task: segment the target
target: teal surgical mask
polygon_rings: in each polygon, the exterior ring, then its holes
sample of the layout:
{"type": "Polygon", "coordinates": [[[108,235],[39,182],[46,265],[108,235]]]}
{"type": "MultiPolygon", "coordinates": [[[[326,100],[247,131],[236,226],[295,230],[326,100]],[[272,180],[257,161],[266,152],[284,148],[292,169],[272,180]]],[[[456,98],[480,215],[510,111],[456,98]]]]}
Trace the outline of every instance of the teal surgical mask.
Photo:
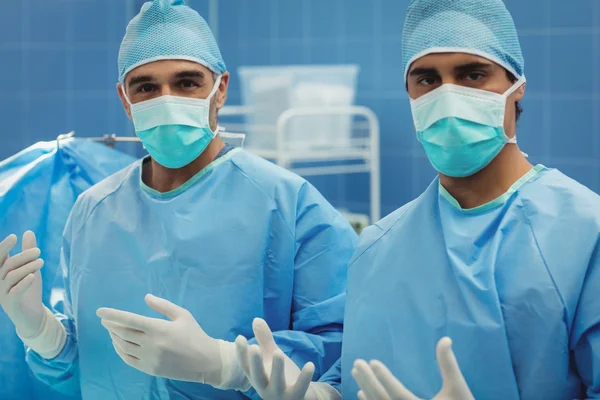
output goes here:
{"type": "Polygon", "coordinates": [[[433,167],[442,174],[452,177],[465,177],[473,175],[483,169],[497,156],[507,143],[517,144],[516,137],[507,138],[504,128],[504,120],[507,97],[524,84],[525,80],[521,79],[506,92],[502,94],[450,84],[446,84],[429,93],[411,101],[411,107],[418,139],[421,143],[433,167]]]}
{"type": "Polygon", "coordinates": [[[216,135],[210,128],[210,102],[220,85],[221,75],[216,80],[212,91],[206,99],[199,99],[167,95],[134,104],[132,104],[125,94],[126,101],[129,103],[136,134],[148,152],[154,160],[165,167],[173,169],[180,168],[191,163],[201,154],[216,135]]]}

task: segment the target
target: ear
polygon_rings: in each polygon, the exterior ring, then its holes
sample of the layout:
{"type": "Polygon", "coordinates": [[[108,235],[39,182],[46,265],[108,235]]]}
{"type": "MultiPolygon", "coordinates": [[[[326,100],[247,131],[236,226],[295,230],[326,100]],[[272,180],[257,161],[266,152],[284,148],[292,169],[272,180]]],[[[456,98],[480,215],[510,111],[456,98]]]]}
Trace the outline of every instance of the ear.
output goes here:
{"type": "Polygon", "coordinates": [[[514,92],[515,96],[515,101],[517,101],[517,102],[522,100],[525,94],[526,88],[526,83],[522,83],[524,84],[521,86],[514,92]]]}
{"type": "Polygon", "coordinates": [[[127,115],[130,120],[132,119],[131,115],[130,106],[126,99],[125,98],[124,87],[120,84],[122,83],[117,83],[116,86],[117,91],[124,108],[127,115]]]}
{"type": "Polygon", "coordinates": [[[229,72],[222,73],[220,84],[218,89],[215,95],[216,99],[216,105],[217,109],[221,109],[224,105],[226,101],[229,81],[230,76],[229,72]]]}

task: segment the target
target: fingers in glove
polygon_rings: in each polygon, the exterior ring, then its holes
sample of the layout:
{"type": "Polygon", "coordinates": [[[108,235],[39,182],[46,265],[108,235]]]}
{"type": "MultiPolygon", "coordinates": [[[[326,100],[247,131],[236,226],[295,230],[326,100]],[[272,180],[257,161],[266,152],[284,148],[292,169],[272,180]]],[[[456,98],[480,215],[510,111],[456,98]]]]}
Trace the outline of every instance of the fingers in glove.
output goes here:
{"type": "Polygon", "coordinates": [[[39,248],[35,248],[33,249],[29,249],[25,251],[7,259],[0,268],[0,280],[5,280],[8,273],[38,259],[41,253],[39,248]]]}
{"type": "Polygon", "coordinates": [[[315,368],[314,363],[310,362],[305,364],[296,382],[292,388],[288,391],[290,394],[290,398],[299,399],[304,399],[307,391],[312,380],[314,373],[315,368]]]}
{"type": "Polygon", "coordinates": [[[29,275],[33,275],[42,268],[44,264],[43,260],[38,258],[38,259],[11,271],[7,274],[4,280],[6,287],[11,289],[29,275]]]}
{"type": "Polygon", "coordinates": [[[126,341],[121,338],[115,334],[111,332],[109,332],[111,338],[113,342],[114,346],[118,347],[120,351],[124,353],[137,359],[140,359],[141,355],[141,347],[134,343],[126,341]]]}
{"type": "Polygon", "coordinates": [[[118,341],[114,340],[113,339],[114,335],[109,332],[109,336],[111,337],[111,342],[116,351],[117,349],[120,356],[121,354],[126,355],[130,357],[137,358],[130,355],[120,347],[120,343],[118,341]]]}
{"type": "Polygon", "coordinates": [[[115,322],[128,328],[149,333],[156,329],[157,326],[162,326],[162,323],[168,323],[167,321],[146,317],[129,312],[110,308],[99,308],[96,313],[98,317],[104,320],[115,322]]]}
{"type": "Polygon", "coordinates": [[[256,345],[251,345],[249,348],[249,358],[250,372],[253,379],[253,386],[258,390],[264,390],[268,385],[269,381],[265,370],[262,352],[260,348],[256,345]]]}
{"type": "Polygon", "coordinates": [[[466,400],[473,399],[471,392],[461,371],[458,363],[452,349],[452,342],[450,338],[444,336],[438,343],[436,349],[438,362],[441,372],[444,384],[443,385],[442,392],[451,394],[456,398],[457,396],[466,400]]]}
{"type": "Polygon", "coordinates": [[[375,376],[390,396],[396,400],[420,400],[414,394],[404,387],[404,386],[391,372],[384,364],[378,361],[371,361],[370,366],[375,376]]]}
{"type": "Polygon", "coordinates": [[[13,234],[11,234],[3,240],[0,244],[0,267],[1,267],[9,256],[10,252],[15,246],[17,242],[17,236],[13,234]]]}
{"type": "Polygon", "coordinates": [[[36,279],[36,278],[34,274],[29,274],[23,279],[14,286],[8,293],[9,295],[17,297],[24,293],[26,291],[32,286],[36,279]]]}
{"type": "Polygon", "coordinates": [[[24,252],[29,249],[32,249],[37,247],[36,238],[35,234],[30,229],[23,234],[22,241],[22,251],[24,252]]]}
{"type": "Polygon", "coordinates": [[[269,385],[276,393],[282,393],[286,390],[285,373],[285,355],[281,350],[277,350],[273,355],[272,363],[271,374],[269,385]]]}
{"type": "Polygon", "coordinates": [[[129,355],[123,352],[118,348],[114,342],[113,341],[113,346],[118,356],[128,365],[134,368],[139,369],[140,369],[140,361],[136,358],[129,355]]]}
{"type": "Polygon", "coordinates": [[[448,383],[448,384],[464,380],[464,379],[455,356],[452,350],[452,340],[448,337],[443,337],[438,343],[436,347],[437,358],[444,383],[448,383]]]}
{"type": "Polygon", "coordinates": [[[365,394],[361,389],[358,393],[358,399],[361,400],[371,400],[367,398],[365,394]]]}
{"type": "Polygon", "coordinates": [[[253,322],[253,331],[255,335],[257,341],[262,350],[266,354],[272,354],[279,349],[274,340],[272,332],[269,327],[265,320],[259,318],[255,318],[253,322]]]}
{"type": "Polygon", "coordinates": [[[127,341],[137,345],[142,346],[144,343],[145,334],[141,331],[129,328],[120,324],[111,321],[105,320],[101,320],[102,325],[110,332],[108,333],[114,334],[125,341],[127,341]]]}
{"type": "Polygon", "coordinates": [[[246,338],[240,335],[236,339],[235,344],[236,342],[236,347],[237,357],[241,367],[244,373],[249,380],[252,381],[250,372],[249,361],[249,346],[246,338]]]}
{"type": "Polygon", "coordinates": [[[189,314],[188,310],[178,306],[165,299],[157,297],[148,293],[145,297],[146,304],[155,311],[161,314],[166,316],[173,321],[179,318],[190,315],[189,314]]]}
{"type": "Polygon", "coordinates": [[[357,360],[354,364],[352,374],[362,390],[369,399],[386,400],[390,399],[385,389],[377,379],[370,367],[364,360],[357,360]]]}

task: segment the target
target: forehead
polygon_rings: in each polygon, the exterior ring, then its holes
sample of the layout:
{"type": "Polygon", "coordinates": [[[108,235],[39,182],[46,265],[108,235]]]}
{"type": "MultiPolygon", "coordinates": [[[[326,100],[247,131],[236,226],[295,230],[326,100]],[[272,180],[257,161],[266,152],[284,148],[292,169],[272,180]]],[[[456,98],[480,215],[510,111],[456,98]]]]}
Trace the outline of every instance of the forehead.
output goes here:
{"type": "Polygon", "coordinates": [[[153,78],[155,80],[167,79],[181,72],[199,72],[205,76],[205,77],[212,76],[212,72],[209,69],[202,65],[192,61],[182,60],[160,60],[139,66],[128,73],[124,82],[129,82],[132,78],[144,76],[153,78]]]}
{"type": "Polygon", "coordinates": [[[459,66],[476,63],[489,64],[495,66],[500,66],[486,58],[472,54],[462,53],[435,53],[426,55],[414,61],[409,70],[409,74],[413,70],[418,68],[421,69],[434,69],[438,70],[453,69],[459,66]]]}

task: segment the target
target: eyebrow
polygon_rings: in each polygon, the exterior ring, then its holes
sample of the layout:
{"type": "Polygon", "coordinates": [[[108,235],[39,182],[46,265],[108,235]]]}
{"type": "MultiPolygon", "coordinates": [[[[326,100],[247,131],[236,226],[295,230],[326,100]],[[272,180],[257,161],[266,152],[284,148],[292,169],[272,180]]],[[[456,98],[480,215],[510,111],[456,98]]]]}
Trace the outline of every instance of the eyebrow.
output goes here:
{"type": "Polygon", "coordinates": [[[428,75],[438,74],[438,73],[437,69],[433,68],[414,68],[409,74],[409,76],[413,76],[428,75]]]}
{"type": "Polygon", "coordinates": [[[205,78],[205,74],[201,71],[195,70],[185,70],[187,71],[183,71],[176,73],[175,77],[179,79],[184,78],[198,78],[203,79],[205,78]]]}
{"type": "MultiPolygon", "coordinates": [[[[478,62],[473,62],[471,63],[465,64],[457,66],[454,69],[455,73],[463,73],[471,71],[476,69],[480,69],[489,70],[494,66],[490,63],[478,62]]],[[[409,76],[415,76],[428,75],[439,74],[436,68],[421,67],[423,68],[416,68],[412,70],[409,74],[409,76]]]]}
{"type": "Polygon", "coordinates": [[[151,76],[145,75],[147,76],[135,76],[130,79],[128,83],[128,87],[131,87],[137,84],[144,83],[146,83],[154,81],[154,78],[151,76]]]}
{"type": "Polygon", "coordinates": [[[457,66],[454,69],[455,73],[463,73],[478,69],[488,70],[492,68],[494,66],[490,63],[476,62],[466,64],[457,66]]]}
{"type": "MultiPolygon", "coordinates": [[[[194,70],[188,70],[179,72],[174,76],[178,79],[187,78],[195,78],[204,79],[205,75],[202,71],[194,70]]],[[[143,83],[147,83],[152,82],[156,79],[149,75],[144,75],[142,76],[135,76],[130,79],[128,83],[128,88],[138,84],[143,83]]]]}

